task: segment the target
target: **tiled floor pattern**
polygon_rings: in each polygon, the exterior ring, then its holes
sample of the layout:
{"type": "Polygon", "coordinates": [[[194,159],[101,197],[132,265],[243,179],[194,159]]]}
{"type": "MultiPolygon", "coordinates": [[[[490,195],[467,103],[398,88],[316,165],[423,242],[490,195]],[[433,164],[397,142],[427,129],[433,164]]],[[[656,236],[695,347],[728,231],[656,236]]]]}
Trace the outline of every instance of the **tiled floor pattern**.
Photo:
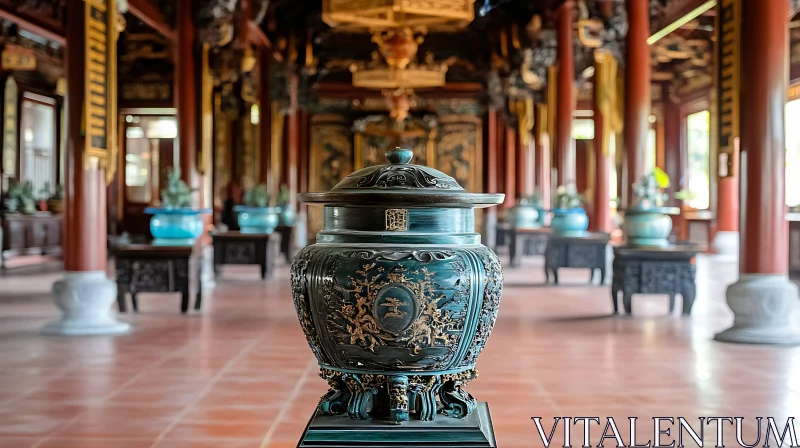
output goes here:
{"type": "MultiPolygon", "coordinates": [[[[49,297],[49,287],[59,274],[34,269],[0,277],[0,448],[294,448],[310,415],[325,387],[295,318],[290,296],[287,266],[280,266],[273,280],[260,283],[255,268],[227,268],[214,289],[209,290],[203,313],[180,316],[178,295],[141,295],[139,314],[123,316],[136,330],[130,335],[115,337],[60,338],[40,335],[36,330],[58,314],[49,297]]],[[[771,416],[785,418],[800,409],[800,348],[743,346],[712,342],[713,334],[730,324],[732,316],[724,302],[724,287],[735,279],[735,265],[706,258],[699,259],[699,293],[693,317],[667,316],[667,297],[634,297],[634,317],[612,317],[608,286],[587,286],[585,271],[564,271],[561,287],[544,286],[540,259],[530,258],[521,269],[506,271],[507,280],[497,327],[478,365],[481,377],[467,388],[480,400],[489,401],[500,448],[542,447],[531,416],[542,416],[547,429],[555,416],[614,416],[627,441],[629,415],[645,420],[653,416],[771,416]]],[[[652,436],[652,423],[647,422],[641,432],[644,441],[652,436]]],[[[573,428],[573,445],[580,445],[580,427],[573,428]]],[[[751,434],[755,427],[751,419],[744,426],[751,434]]],[[[712,440],[714,431],[707,428],[705,439],[712,440]]]]}

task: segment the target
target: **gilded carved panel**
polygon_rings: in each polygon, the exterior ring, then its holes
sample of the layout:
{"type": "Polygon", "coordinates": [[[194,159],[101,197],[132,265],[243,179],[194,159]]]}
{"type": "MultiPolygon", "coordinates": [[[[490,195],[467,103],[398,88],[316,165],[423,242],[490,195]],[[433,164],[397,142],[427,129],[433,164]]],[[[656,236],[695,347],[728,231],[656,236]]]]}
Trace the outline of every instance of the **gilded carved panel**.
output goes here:
{"type": "Polygon", "coordinates": [[[480,119],[474,116],[463,115],[465,116],[445,116],[440,119],[440,127],[436,149],[436,168],[453,177],[466,191],[477,192],[482,192],[482,142],[481,123],[480,119]]]}
{"type": "MultiPolygon", "coordinates": [[[[309,180],[309,191],[316,192],[328,191],[346,176],[352,172],[354,156],[352,122],[339,115],[316,115],[311,117],[310,135],[309,180]]],[[[309,207],[309,236],[313,238],[323,225],[322,207],[309,207]]]]}

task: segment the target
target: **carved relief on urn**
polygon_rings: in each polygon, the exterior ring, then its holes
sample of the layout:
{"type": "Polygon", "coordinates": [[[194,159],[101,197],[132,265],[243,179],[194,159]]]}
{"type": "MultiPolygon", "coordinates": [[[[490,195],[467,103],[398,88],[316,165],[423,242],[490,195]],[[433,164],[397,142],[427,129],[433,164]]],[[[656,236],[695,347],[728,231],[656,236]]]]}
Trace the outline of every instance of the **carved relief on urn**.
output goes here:
{"type": "Polygon", "coordinates": [[[347,414],[354,419],[386,420],[397,424],[410,419],[432,421],[441,413],[446,417],[465,418],[476,409],[477,401],[462,387],[477,376],[474,365],[493,328],[498,310],[502,286],[502,270],[496,255],[482,244],[474,228],[474,209],[501,203],[503,194],[467,194],[452,177],[433,169],[410,164],[411,151],[398,149],[386,153],[391,164],[371,167],[352,173],[329,192],[300,194],[301,201],[324,205],[325,224],[314,245],[306,247],[295,257],[292,268],[292,292],[301,326],[321,368],[320,376],[328,381],[331,390],[320,400],[318,412],[327,415],[347,414]]]}

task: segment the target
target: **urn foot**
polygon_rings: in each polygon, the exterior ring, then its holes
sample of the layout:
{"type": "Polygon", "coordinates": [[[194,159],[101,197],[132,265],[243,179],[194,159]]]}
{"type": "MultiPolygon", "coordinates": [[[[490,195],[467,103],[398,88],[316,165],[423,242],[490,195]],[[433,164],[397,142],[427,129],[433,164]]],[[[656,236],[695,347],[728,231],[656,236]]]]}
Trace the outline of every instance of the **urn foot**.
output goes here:
{"type": "Polygon", "coordinates": [[[480,403],[475,405],[475,411],[463,419],[431,422],[411,421],[401,426],[373,420],[354,421],[342,416],[334,416],[326,415],[318,410],[311,419],[297,447],[302,448],[350,448],[354,447],[367,448],[402,448],[422,446],[432,448],[497,448],[490,413],[486,403],[480,403]]]}
{"type": "Polygon", "coordinates": [[[478,402],[462,387],[477,376],[477,371],[471,370],[453,374],[425,375],[390,375],[349,373],[323,369],[319,375],[327,380],[331,389],[320,401],[318,411],[324,415],[342,415],[346,413],[351,419],[358,420],[376,419],[392,424],[399,424],[410,420],[433,421],[438,413],[457,419],[467,418],[476,408],[478,402]]]}

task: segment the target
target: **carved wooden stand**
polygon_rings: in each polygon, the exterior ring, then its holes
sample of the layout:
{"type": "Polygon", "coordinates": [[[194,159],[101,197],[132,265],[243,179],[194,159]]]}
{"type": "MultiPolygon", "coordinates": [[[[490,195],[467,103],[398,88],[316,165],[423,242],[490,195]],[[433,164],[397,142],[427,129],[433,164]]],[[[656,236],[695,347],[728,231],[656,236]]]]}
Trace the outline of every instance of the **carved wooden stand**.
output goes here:
{"type": "Polygon", "coordinates": [[[219,266],[226,264],[259,265],[261,269],[261,278],[265,279],[271,276],[274,262],[278,254],[279,234],[249,234],[236,231],[212,234],[214,253],[214,269],[215,277],[219,277],[219,266]]]}
{"type": "Polygon", "coordinates": [[[555,282],[558,285],[558,268],[589,268],[593,276],[595,270],[600,270],[600,280],[601,284],[605,283],[606,267],[606,247],[610,239],[610,235],[603,233],[597,233],[579,237],[572,237],[553,235],[549,237],[545,252],[545,276],[548,283],[551,271],[555,282]]]}
{"type": "Polygon", "coordinates": [[[478,403],[477,409],[464,419],[439,419],[433,425],[419,420],[409,421],[400,426],[372,420],[352,420],[346,417],[325,415],[319,411],[312,417],[297,448],[393,448],[423,447],[436,448],[493,448],[497,447],[487,402],[478,403]]]}
{"type": "Polygon", "coordinates": [[[696,268],[693,262],[695,256],[701,248],[695,245],[687,244],[679,244],[662,248],[614,247],[612,298],[614,313],[618,312],[617,300],[619,292],[623,292],[623,305],[626,314],[631,314],[633,294],[668,294],[670,301],[670,311],[674,309],[676,294],[681,294],[683,298],[683,315],[689,315],[693,305],[696,293],[695,279],[696,268]]]}
{"type": "Polygon", "coordinates": [[[130,293],[134,312],[138,310],[137,294],[143,292],[178,292],[182,293],[181,312],[186,313],[189,307],[191,285],[196,285],[195,309],[200,310],[202,298],[201,275],[202,262],[199,250],[192,246],[169,246],[145,244],[124,244],[113,248],[116,267],[117,299],[120,312],[126,312],[126,294],[130,293]]]}
{"type": "Polygon", "coordinates": [[[519,267],[522,255],[541,255],[545,253],[548,239],[552,234],[552,230],[548,228],[528,229],[516,229],[512,227],[507,231],[510,238],[510,263],[511,267],[519,267]]]}

